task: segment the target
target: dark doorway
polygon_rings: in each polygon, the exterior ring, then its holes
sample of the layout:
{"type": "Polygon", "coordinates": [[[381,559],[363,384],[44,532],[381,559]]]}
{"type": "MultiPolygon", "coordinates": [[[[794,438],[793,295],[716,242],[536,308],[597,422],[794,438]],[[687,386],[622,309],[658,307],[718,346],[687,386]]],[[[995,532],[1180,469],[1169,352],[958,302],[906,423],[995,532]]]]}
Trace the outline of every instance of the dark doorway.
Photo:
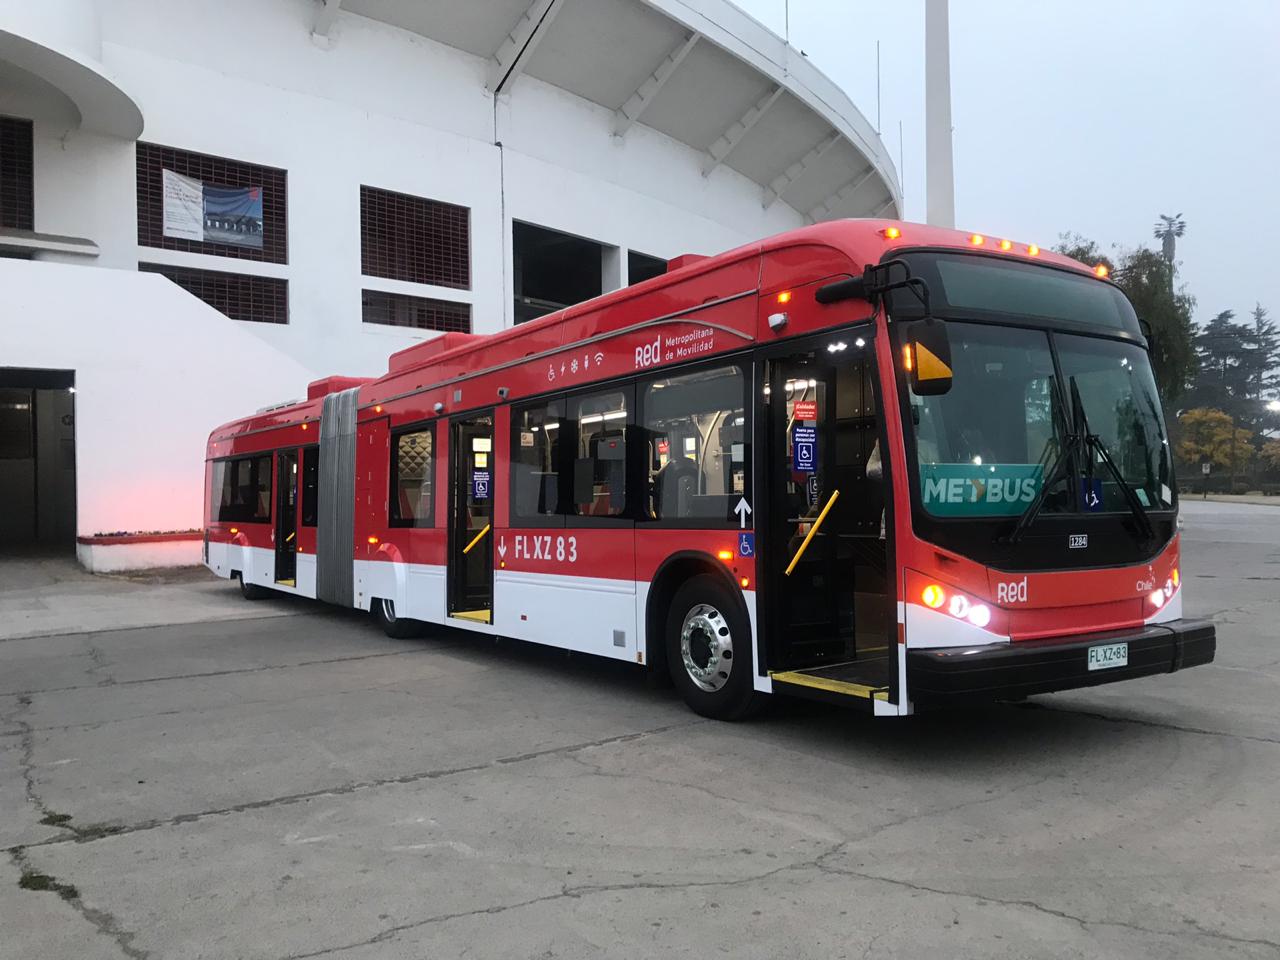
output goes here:
{"type": "Polygon", "coordinates": [[[769,631],[770,669],[817,672],[867,693],[888,689],[893,677],[890,659],[896,624],[887,574],[887,545],[884,534],[884,492],[888,480],[878,452],[880,425],[874,387],[875,363],[869,339],[851,331],[827,337],[813,348],[776,357],[766,364],[767,522],[766,538],[768,591],[765,618],[769,631]]]}
{"type": "Polygon", "coordinates": [[[600,295],[603,291],[604,246],[597,242],[535,225],[516,221],[513,225],[513,273],[516,323],[521,323],[600,295]]]}
{"type": "Polygon", "coordinates": [[[278,453],[276,469],[277,502],[275,540],[275,581],[290,586],[296,586],[296,578],[298,499],[298,450],[286,450],[278,453]]]}
{"type": "Polygon", "coordinates": [[[453,473],[449,555],[449,615],[486,623],[492,623],[493,573],[492,521],[493,517],[493,478],[495,474],[492,412],[453,421],[449,452],[453,473]]]}
{"type": "Polygon", "coordinates": [[[75,440],[75,395],[73,371],[19,368],[0,368],[0,504],[0,549],[36,546],[73,551],[76,533],[75,440]]]}

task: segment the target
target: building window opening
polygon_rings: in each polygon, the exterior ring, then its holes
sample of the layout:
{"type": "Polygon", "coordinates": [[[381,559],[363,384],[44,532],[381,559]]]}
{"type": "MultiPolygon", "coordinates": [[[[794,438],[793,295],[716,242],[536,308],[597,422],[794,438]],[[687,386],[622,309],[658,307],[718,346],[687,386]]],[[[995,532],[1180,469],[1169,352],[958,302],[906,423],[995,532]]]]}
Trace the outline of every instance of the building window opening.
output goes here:
{"type": "Polygon", "coordinates": [[[599,296],[603,292],[604,244],[535,225],[516,221],[513,225],[513,264],[515,323],[522,323],[577,303],[599,296]]]}
{"type": "Polygon", "coordinates": [[[34,175],[33,128],[32,121],[0,116],[0,228],[27,231],[34,231],[33,198],[34,175]]]}
{"type": "Polygon", "coordinates": [[[633,285],[655,277],[664,275],[667,269],[667,261],[663,259],[638,252],[631,249],[628,253],[628,284],[633,285]]]}

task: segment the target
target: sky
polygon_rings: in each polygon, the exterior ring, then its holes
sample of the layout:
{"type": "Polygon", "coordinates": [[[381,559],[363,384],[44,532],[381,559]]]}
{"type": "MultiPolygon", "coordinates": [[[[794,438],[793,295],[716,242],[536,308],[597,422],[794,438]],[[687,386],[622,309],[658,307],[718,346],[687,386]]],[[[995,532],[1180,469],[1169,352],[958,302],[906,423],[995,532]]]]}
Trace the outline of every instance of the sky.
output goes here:
{"type": "MultiPolygon", "coordinates": [[[[1067,230],[1095,240],[1109,253],[1143,244],[1159,247],[1151,232],[1159,214],[1182,214],[1188,226],[1177,247],[1180,280],[1197,300],[1197,322],[1229,308],[1244,318],[1259,300],[1280,321],[1280,52],[1280,0],[1041,0],[950,0],[956,227],[1052,247],[1067,230]]],[[[790,0],[790,41],[846,92],[872,124],[876,125],[876,40],[881,41],[880,131],[889,153],[898,163],[901,120],[905,219],[924,221],[924,0],[790,0]]],[[[780,35],[785,31],[784,0],[733,0],[780,35]]]]}

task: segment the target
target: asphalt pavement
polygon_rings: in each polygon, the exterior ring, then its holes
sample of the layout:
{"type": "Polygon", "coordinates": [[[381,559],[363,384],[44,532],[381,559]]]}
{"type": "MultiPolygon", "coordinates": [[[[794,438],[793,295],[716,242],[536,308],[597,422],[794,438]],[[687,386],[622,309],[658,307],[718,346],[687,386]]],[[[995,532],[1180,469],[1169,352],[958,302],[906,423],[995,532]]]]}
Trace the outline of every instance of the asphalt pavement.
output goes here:
{"type": "Polygon", "coordinates": [[[703,721],[632,667],[520,644],[453,635],[412,642],[386,640],[363,616],[290,600],[247,604],[233,587],[194,579],[137,588],[202,622],[0,639],[0,921],[0,958],[306,958],[971,957],[1280,958],[1280,510],[1245,504],[1187,502],[1184,553],[1187,615],[1213,617],[1220,627],[1217,663],[1176,674],[1005,705],[886,721],[794,700],[740,725],[703,721]]]}

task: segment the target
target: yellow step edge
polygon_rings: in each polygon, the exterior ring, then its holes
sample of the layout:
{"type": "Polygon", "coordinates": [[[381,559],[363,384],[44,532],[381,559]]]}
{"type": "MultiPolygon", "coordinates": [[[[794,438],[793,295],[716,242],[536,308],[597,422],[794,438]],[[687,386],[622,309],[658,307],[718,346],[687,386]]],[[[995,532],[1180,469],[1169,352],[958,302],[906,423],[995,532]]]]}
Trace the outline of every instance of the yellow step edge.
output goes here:
{"type": "Polygon", "coordinates": [[[483,610],[467,611],[456,611],[450,614],[450,618],[462,619],[474,622],[486,623],[491,623],[491,611],[487,609],[483,610]]]}
{"type": "Polygon", "coordinates": [[[821,677],[797,671],[770,672],[770,678],[775,681],[815,688],[829,692],[885,701],[889,698],[888,689],[864,684],[853,683],[821,677]]]}

